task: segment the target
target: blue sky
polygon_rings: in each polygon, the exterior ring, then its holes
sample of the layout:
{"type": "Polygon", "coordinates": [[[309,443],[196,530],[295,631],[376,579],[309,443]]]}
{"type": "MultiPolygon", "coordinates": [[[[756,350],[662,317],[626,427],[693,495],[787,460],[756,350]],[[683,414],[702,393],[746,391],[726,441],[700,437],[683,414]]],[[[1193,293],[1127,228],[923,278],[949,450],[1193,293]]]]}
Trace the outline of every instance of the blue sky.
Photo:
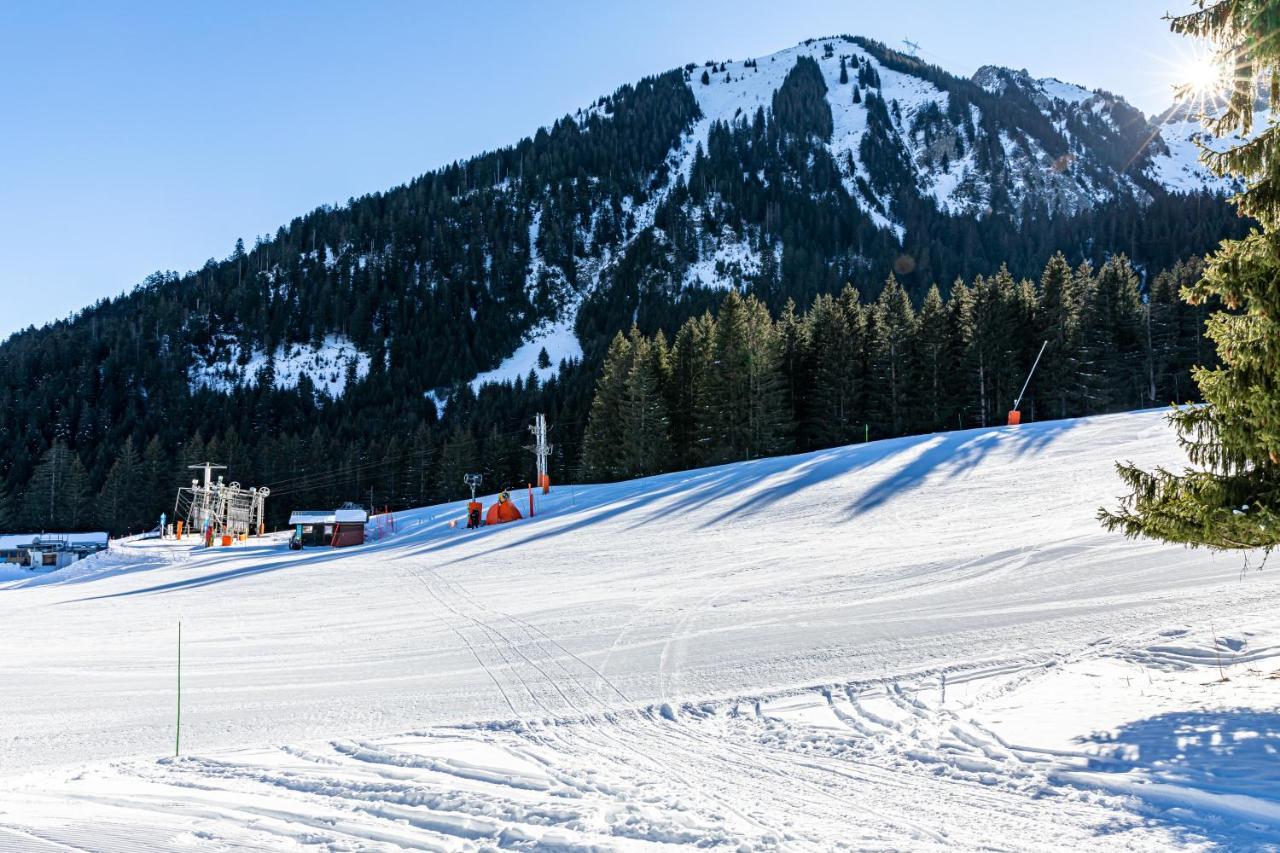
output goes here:
{"type": "Polygon", "coordinates": [[[691,61],[759,56],[811,37],[841,33],[864,34],[895,45],[908,37],[922,45],[923,57],[956,73],[970,74],[984,63],[1004,65],[1116,92],[1150,114],[1165,107],[1189,47],[1160,18],[1190,1],[956,2],[768,2],[756,0],[623,3],[517,2],[105,3],[0,1],[0,334],[65,316],[101,297],[119,294],[157,269],[185,271],[229,254],[236,238],[266,234],[314,206],[393,186],[445,162],[509,143],[626,82],[691,61]]]}

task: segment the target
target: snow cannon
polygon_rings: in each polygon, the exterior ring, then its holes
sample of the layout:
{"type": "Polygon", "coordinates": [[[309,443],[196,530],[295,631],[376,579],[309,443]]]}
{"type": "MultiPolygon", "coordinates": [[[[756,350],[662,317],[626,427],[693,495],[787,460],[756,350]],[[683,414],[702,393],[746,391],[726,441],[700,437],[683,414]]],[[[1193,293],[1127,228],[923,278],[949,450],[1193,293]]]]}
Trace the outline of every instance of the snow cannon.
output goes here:
{"type": "Polygon", "coordinates": [[[1020,405],[1029,384],[1047,347],[1048,340],[1043,342],[1035,359],[1019,394],[1015,400],[1012,408],[1008,414],[1008,426],[1018,426],[1021,422],[1021,418],[1020,405]]]}
{"type": "Polygon", "coordinates": [[[476,497],[477,489],[482,485],[483,475],[476,473],[464,474],[464,484],[471,489],[471,499],[468,504],[467,519],[467,529],[474,529],[481,526],[481,515],[483,507],[476,497]]]}
{"type": "Polygon", "coordinates": [[[490,506],[486,516],[486,525],[492,525],[521,520],[523,516],[511,500],[508,492],[504,491],[498,495],[498,501],[490,506]]]}

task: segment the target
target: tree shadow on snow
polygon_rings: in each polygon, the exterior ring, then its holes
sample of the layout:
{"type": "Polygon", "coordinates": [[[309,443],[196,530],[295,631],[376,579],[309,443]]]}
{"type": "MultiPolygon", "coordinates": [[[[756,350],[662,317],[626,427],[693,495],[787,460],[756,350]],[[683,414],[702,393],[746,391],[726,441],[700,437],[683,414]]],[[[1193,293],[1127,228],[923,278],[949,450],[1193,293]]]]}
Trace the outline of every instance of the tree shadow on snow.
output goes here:
{"type": "MultiPolygon", "coordinates": [[[[837,479],[857,469],[890,462],[923,446],[924,450],[904,466],[890,472],[866,489],[846,507],[846,520],[873,510],[895,496],[921,486],[936,473],[941,472],[953,478],[975,468],[996,448],[1011,449],[1019,457],[1038,452],[1076,425],[1075,420],[1041,422],[1010,429],[980,429],[946,432],[878,441],[872,445],[855,445],[814,452],[804,457],[784,457],[784,464],[758,472],[766,479],[761,488],[706,525],[712,525],[733,516],[749,515],[764,510],[793,493],[837,479]]],[[[736,489],[742,489],[742,482],[736,482],[736,489]]]]}
{"type": "MultiPolygon", "coordinates": [[[[322,553],[292,552],[283,552],[279,559],[216,572],[204,572],[195,576],[139,588],[94,596],[86,596],[59,602],[65,604],[106,599],[123,598],[193,589],[243,578],[288,569],[307,567],[351,556],[360,546],[355,548],[327,549],[322,553]]],[[[208,563],[202,563],[199,568],[207,568],[208,563]]],[[[217,561],[225,561],[228,557],[217,561]]]]}
{"type": "MultiPolygon", "coordinates": [[[[884,440],[868,445],[855,445],[656,476],[639,481],[630,489],[626,482],[608,485],[612,500],[572,509],[562,505],[542,516],[545,523],[531,530],[518,526],[496,540],[493,547],[446,562],[441,565],[468,562],[591,527],[602,522],[625,519],[624,529],[636,529],[659,517],[688,514],[722,499],[731,499],[731,506],[699,525],[704,528],[718,525],[732,517],[745,517],[764,510],[803,489],[821,485],[856,470],[893,459],[925,444],[924,452],[867,489],[846,509],[846,520],[873,509],[897,494],[920,486],[938,470],[954,477],[976,466],[995,448],[1012,448],[1017,455],[1034,454],[1076,425],[1076,421],[1050,421],[1004,430],[979,429],[884,440]]],[[[474,535],[493,535],[496,531],[485,529],[454,538],[432,540],[413,553],[418,556],[438,554],[469,542],[474,535]]]]}
{"type": "MultiPolygon", "coordinates": [[[[861,515],[875,509],[901,493],[919,488],[934,475],[941,475],[948,479],[955,478],[975,469],[996,449],[1011,450],[1017,458],[1036,454],[1079,424],[1075,419],[1043,422],[996,430],[984,429],[937,433],[930,440],[924,451],[900,469],[888,473],[849,504],[849,518],[861,515]]],[[[897,448],[896,455],[910,449],[913,445],[897,448]]]]}
{"type": "MultiPolygon", "coordinates": [[[[1095,756],[1089,760],[1088,772],[1101,775],[1097,786],[1137,796],[1142,817],[1167,827],[1187,843],[1208,841],[1223,850],[1276,849],[1280,846],[1280,713],[1237,708],[1218,711],[1169,712],[1127,724],[1113,732],[1100,732],[1079,740],[1095,756]]],[[[1119,824],[1102,831],[1119,833],[1125,828],[1119,824]]]]}
{"type": "Polygon", "coordinates": [[[475,541],[475,537],[494,537],[494,547],[440,564],[447,565],[472,561],[539,541],[552,539],[608,521],[629,516],[633,517],[632,527],[641,526],[656,517],[687,510],[690,506],[712,500],[719,494],[728,494],[740,489],[742,475],[734,471],[740,467],[729,465],[689,472],[678,472],[635,481],[590,487],[591,490],[607,489],[611,498],[605,502],[588,503],[594,495],[584,488],[584,506],[577,507],[572,497],[566,506],[565,492],[572,487],[560,486],[556,503],[545,502],[534,518],[536,525],[520,522],[472,531],[460,531],[446,539],[432,539],[413,552],[411,556],[439,555],[449,550],[475,541]],[[684,496],[673,505],[669,499],[684,496]],[[660,509],[653,505],[663,502],[660,509]]]}

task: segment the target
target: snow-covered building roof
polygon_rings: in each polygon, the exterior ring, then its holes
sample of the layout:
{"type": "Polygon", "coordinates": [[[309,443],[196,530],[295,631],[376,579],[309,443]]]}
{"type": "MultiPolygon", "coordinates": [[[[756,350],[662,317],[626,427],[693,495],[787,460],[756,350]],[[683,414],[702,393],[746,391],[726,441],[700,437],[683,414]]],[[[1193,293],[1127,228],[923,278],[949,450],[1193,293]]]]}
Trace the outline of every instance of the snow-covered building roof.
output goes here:
{"type": "Polygon", "coordinates": [[[319,511],[298,510],[291,513],[289,520],[289,525],[306,524],[358,523],[363,525],[368,519],[368,514],[366,510],[358,508],[345,508],[337,510],[319,511]]]}
{"type": "Polygon", "coordinates": [[[47,547],[59,544],[71,547],[94,547],[107,548],[109,535],[105,532],[67,533],[45,532],[0,535],[0,549],[5,551],[36,547],[47,547]]]}

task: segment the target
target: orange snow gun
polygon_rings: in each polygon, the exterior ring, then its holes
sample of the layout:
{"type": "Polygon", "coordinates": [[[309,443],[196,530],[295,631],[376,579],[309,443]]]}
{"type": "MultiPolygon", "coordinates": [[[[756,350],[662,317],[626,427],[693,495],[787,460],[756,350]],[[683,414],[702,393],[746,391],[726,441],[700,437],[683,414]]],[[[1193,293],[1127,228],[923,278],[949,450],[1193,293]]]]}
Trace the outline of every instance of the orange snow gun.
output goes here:
{"type": "Polygon", "coordinates": [[[1047,347],[1047,339],[1042,345],[1029,372],[1020,392],[1008,414],[1008,426],[1018,426],[1021,422],[1021,418],[1020,405],[1033,375],[1047,347]]]}
{"type": "Polygon", "coordinates": [[[522,519],[523,517],[519,510],[511,500],[508,492],[504,491],[499,494],[497,502],[490,507],[486,516],[486,525],[491,525],[504,523],[522,519]]]}

